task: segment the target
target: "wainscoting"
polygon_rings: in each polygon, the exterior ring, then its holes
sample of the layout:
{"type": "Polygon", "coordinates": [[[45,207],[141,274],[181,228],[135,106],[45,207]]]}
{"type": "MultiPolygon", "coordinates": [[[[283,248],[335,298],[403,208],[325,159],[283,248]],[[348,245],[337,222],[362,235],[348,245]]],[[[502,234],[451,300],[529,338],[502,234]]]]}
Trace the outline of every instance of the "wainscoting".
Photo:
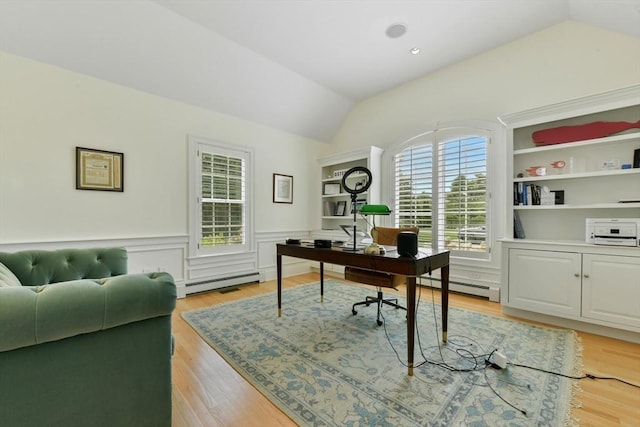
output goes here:
{"type": "MultiPolygon", "coordinates": [[[[188,235],[170,236],[142,237],[42,242],[29,242],[0,244],[0,251],[7,252],[36,249],[49,250],[65,248],[126,247],[129,257],[129,272],[134,273],[165,271],[172,274],[176,283],[179,298],[183,298],[187,295],[247,283],[271,281],[277,277],[275,244],[284,242],[288,238],[310,239],[310,232],[305,230],[294,230],[285,232],[260,232],[255,234],[255,250],[250,253],[203,257],[189,257],[189,248],[188,235]]],[[[482,296],[494,301],[500,301],[500,271],[487,268],[466,268],[453,262],[451,266],[450,287],[453,291],[482,296]]],[[[301,259],[283,257],[283,277],[289,277],[318,270],[318,264],[301,259]]],[[[339,278],[343,277],[343,266],[327,265],[325,271],[339,278]]],[[[434,272],[433,282],[423,277],[422,284],[429,286],[440,287],[439,272],[434,272]]]]}
{"type": "MultiPolygon", "coordinates": [[[[246,254],[235,254],[205,257],[189,257],[188,248],[188,236],[168,236],[58,241],[9,243],[0,244],[0,252],[14,252],[24,250],[51,250],[67,248],[126,247],[128,254],[128,272],[135,273],[166,271],[172,275],[176,283],[179,298],[184,298],[187,294],[212,290],[251,282],[271,280],[276,278],[275,255],[275,245],[289,238],[308,238],[308,232],[304,231],[270,232],[256,234],[256,250],[246,254]]],[[[308,262],[289,258],[284,261],[284,277],[310,272],[311,268],[308,262]]]]}

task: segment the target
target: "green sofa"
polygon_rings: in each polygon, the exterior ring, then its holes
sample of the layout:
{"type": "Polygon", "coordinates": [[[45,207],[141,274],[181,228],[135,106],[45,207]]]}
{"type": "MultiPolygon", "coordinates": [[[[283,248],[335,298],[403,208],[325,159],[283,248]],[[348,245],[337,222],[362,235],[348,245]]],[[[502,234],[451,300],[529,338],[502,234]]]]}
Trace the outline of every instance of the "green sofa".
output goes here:
{"type": "Polygon", "coordinates": [[[127,252],[121,248],[47,250],[0,253],[0,425],[4,427],[56,426],[127,427],[148,426],[159,427],[171,425],[171,355],[172,351],[171,316],[176,300],[176,288],[172,276],[166,273],[127,274],[127,252]]]}

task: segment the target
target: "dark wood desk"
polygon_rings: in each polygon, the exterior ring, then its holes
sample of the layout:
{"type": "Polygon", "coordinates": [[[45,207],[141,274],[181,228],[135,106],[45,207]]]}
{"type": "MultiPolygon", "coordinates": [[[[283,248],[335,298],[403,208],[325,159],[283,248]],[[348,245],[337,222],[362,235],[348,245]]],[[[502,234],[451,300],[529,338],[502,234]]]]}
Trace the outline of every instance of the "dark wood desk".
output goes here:
{"type": "Polygon", "coordinates": [[[322,297],[324,290],[324,263],[358,267],[378,271],[403,275],[407,276],[406,288],[407,308],[407,339],[408,345],[407,352],[408,374],[413,376],[416,303],[416,277],[425,274],[437,269],[441,269],[441,281],[442,327],[443,341],[446,342],[447,336],[449,273],[449,251],[434,252],[422,250],[415,259],[408,257],[399,257],[395,251],[391,251],[384,255],[370,255],[359,252],[346,251],[341,248],[316,248],[312,246],[299,245],[277,244],[277,282],[278,316],[281,317],[282,289],[282,256],[287,256],[320,262],[320,289],[322,297]]]}

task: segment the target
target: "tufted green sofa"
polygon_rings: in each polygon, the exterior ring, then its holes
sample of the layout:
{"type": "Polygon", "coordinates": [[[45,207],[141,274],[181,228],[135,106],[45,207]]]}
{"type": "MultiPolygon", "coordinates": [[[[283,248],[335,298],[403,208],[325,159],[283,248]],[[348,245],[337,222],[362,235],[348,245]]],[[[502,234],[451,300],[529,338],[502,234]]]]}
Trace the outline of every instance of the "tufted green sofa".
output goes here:
{"type": "Polygon", "coordinates": [[[148,426],[159,427],[171,425],[171,314],[175,306],[176,288],[172,277],[168,273],[127,274],[127,252],[121,248],[47,250],[0,253],[0,425],[4,427],[56,426],[127,427],[148,426]]]}

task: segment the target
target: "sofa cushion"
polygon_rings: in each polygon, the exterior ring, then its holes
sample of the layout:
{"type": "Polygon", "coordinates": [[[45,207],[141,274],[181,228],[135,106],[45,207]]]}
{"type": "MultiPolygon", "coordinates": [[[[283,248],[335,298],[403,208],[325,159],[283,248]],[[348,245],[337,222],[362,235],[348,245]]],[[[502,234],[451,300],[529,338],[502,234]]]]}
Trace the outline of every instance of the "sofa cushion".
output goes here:
{"type": "Polygon", "coordinates": [[[49,251],[41,250],[29,250],[11,253],[0,252],[0,261],[8,267],[19,280],[23,286],[36,286],[68,281],[84,279],[94,279],[122,275],[127,273],[127,251],[123,248],[92,248],[90,249],[62,249],[49,251]]]}
{"type": "Polygon", "coordinates": [[[0,263],[0,287],[21,286],[21,282],[18,279],[9,268],[4,265],[5,264],[0,263]]]}
{"type": "Polygon", "coordinates": [[[157,317],[170,315],[175,307],[176,289],[172,276],[167,273],[160,272],[156,273],[131,274],[101,279],[85,279],[38,286],[0,287],[0,351],[6,351],[116,327],[130,323],[157,317]]]}

